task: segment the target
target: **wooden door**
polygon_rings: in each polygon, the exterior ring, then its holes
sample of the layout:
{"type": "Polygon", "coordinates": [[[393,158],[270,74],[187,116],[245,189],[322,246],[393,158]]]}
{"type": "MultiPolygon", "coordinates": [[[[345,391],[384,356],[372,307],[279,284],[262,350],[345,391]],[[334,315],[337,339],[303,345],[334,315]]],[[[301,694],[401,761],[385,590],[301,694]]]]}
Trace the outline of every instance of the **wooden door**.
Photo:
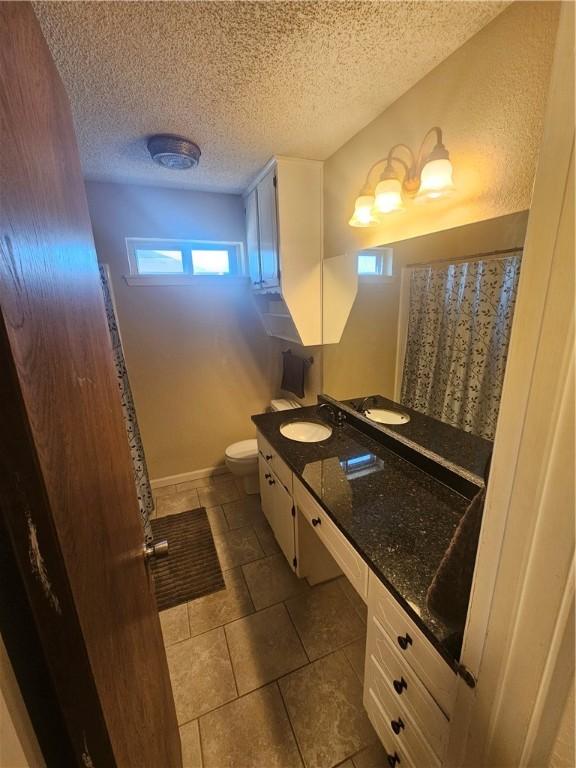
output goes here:
{"type": "Polygon", "coordinates": [[[0,510],[21,576],[77,765],[136,768],[181,767],[177,722],[156,606],[143,553],[143,537],[110,345],[85,194],[69,103],[30,3],[0,3],[0,122],[3,148],[0,163],[0,510]]]}
{"type": "Polygon", "coordinates": [[[247,242],[248,268],[249,274],[253,287],[257,289],[261,287],[261,277],[260,254],[259,235],[258,212],[257,190],[253,189],[245,199],[246,238],[247,242]]]}
{"type": "Polygon", "coordinates": [[[274,166],[259,183],[257,187],[260,253],[262,287],[267,288],[279,286],[278,264],[277,208],[276,201],[276,170],[274,166]]]}

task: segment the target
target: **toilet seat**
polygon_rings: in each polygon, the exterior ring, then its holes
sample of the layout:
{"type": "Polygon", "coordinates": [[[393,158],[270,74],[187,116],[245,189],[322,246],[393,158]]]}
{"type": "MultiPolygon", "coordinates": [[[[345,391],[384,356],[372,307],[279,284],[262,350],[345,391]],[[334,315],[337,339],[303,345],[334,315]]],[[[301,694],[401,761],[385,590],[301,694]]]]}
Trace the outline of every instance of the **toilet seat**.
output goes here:
{"type": "Polygon", "coordinates": [[[225,453],[226,457],[236,462],[254,462],[258,456],[258,447],[256,438],[237,442],[232,444],[226,448],[225,453]]]}

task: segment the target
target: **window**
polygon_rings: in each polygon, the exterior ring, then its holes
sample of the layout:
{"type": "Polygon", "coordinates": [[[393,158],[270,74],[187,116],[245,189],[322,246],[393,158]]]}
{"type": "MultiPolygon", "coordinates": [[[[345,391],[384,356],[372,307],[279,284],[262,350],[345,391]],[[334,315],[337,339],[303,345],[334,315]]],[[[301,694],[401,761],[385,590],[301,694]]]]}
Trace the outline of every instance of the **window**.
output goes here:
{"type": "Polygon", "coordinates": [[[153,249],[137,248],[135,250],[137,271],[139,275],[150,274],[166,274],[183,273],[184,271],[182,250],[159,250],[153,249]]]}
{"type": "Polygon", "coordinates": [[[170,284],[187,278],[212,276],[216,277],[237,276],[243,274],[242,243],[163,240],[126,238],[131,276],[141,278],[170,278],[170,284]]]}
{"type": "Polygon", "coordinates": [[[357,272],[359,276],[367,278],[383,278],[392,276],[393,249],[388,247],[375,247],[360,251],[357,255],[357,272]]]}

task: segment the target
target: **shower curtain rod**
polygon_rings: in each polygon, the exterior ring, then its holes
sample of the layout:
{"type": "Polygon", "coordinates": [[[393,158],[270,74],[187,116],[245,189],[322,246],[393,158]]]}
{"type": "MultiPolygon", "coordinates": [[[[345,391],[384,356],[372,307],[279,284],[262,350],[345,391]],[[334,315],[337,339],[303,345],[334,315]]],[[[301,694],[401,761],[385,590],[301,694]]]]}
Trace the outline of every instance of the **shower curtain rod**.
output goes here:
{"type": "Polygon", "coordinates": [[[481,253],[465,256],[429,262],[418,262],[405,265],[404,268],[424,268],[438,266],[442,266],[448,264],[463,263],[485,259],[492,259],[497,260],[513,253],[523,252],[523,246],[517,246],[519,247],[481,253]]]}

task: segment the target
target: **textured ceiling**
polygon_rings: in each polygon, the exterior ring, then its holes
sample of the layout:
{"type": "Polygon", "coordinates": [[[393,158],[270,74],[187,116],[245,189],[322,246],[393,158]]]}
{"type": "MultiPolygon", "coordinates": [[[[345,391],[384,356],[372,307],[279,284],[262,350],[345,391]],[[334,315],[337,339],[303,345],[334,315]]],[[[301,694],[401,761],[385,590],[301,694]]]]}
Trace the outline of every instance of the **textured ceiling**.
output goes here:
{"type": "Polygon", "coordinates": [[[71,100],[86,178],[239,192],[272,154],[325,159],[507,6],[509,2],[460,2],[409,1],[329,2],[38,2],[33,4],[71,100]],[[188,172],[169,171],[153,164],[146,151],[146,136],[156,132],[179,133],[197,142],[203,151],[199,167],[188,172]]]}

